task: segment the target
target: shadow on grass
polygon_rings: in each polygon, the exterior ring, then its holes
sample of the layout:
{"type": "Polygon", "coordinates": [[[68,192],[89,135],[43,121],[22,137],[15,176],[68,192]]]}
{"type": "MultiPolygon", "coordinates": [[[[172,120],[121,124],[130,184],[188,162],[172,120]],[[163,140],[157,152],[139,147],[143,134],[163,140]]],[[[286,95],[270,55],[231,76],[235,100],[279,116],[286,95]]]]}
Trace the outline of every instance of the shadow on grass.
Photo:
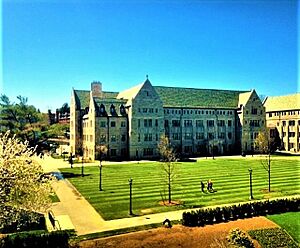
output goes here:
{"type": "MultiPolygon", "coordinates": [[[[63,178],[75,178],[82,177],[81,173],[74,173],[68,172],[65,172],[61,173],[63,178]]],[[[84,174],[83,177],[86,177],[92,175],[90,174],[84,174]]]]}

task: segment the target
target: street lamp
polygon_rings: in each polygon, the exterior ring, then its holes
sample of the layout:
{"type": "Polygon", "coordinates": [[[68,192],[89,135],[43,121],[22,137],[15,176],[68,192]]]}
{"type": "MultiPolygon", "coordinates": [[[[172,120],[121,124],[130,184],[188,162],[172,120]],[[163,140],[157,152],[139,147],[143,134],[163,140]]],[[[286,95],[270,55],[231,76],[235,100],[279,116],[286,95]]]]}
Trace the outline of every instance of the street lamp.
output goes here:
{"type": "Polygon", "coordinates": [[[83,178],[84,174],[84,156],[82,156],[81,162],[82,162],[81,171],[81,175],[83,178]]]}
{"type": "Polygon", "coordinates": [[[131,177],[128,181],[129,183],[130,191],[130,195],[129,210],[129,215],[133,215],[132,208],[132,183],[133,179],[131,177]]]}
{"type": "Polygon", "coordinates": [[[250,195],[249,199],[251,200],[255,199],[253,198],[252,189],[252,170],[253,169],[249,168],[249,173],[250,179],[249,177],[250,183],[250,195]]]}
{"type": "Polygon", "coordinates": [[[99,190],[102,191],[102,160],[100,157],[100,163],[99,168],[100,172],[99,177],[99,190]]]}

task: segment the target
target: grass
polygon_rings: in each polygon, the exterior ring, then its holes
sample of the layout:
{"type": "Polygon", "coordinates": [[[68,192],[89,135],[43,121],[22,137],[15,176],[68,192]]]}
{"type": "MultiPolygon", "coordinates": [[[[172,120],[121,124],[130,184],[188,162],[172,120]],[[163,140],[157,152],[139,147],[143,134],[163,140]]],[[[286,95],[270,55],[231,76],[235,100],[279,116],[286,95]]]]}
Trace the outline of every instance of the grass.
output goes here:
{"type": "Polygon", "coordinates": [[[297,248],[299,247],[293,239],[286,233],[284,229],[280,228],[272,228],[270,229],[264,229],[254,230],[248,231],[248,232],[250,236],[258,241],[262,248],[271,248],[275,247],[288,248],[297,248]]]}
{"type": "Polygon", "coordinates": [[[299,243],[300,243],[300,212],[289,212],[287,213],[271,215],[267,216],[268,218],[269,219],[276,223],[287,231],[294,239],[296,241],[299,243]]]}
{"type": "Polygon", "coordinates": [[[53,203],[60,202],[60,200],[56,194],[54,192],[54,194],[49,196],[52,202],[53,203]]]}
{"type": "Polygon", "coordinates": [[[61,169],[64,175],[106,220],[122,218],[128,217],[129,197],[129,188],[128,179],[133,177],[133,211],[135,215],[142,215],[148,213],[155,213],[182,209],[248,201],[249,197],[249,174],[248,169],[251,167],[253,171],[252,175],[253,181],[253,195],[256,200],[268,198],[299,194],[300,190],[299,179],[299,160],[295,158],[275,156],[272,162],[271,177],[271,192],[267,192],[268,184],[268,175],[261,164],[260,159],[248,157],[236,159],[232,158],[203,159],[197,162],[184,162],[176,164],[176,177],[172,186],[172,199],[182,202],[182,205],[172,206],[163,206],[158,203],[162,200],[162,195],[167,196],[167,192],[164,175],[160,164],[156,162],[149,163],[123,164],[105,165],[102,170],[102,183],[104,191],[99,191],[99,168],[89,166],[84,168],[85,177],[81,177],[81,167],[64,169],[61,169]],[[212,179],[214,189],[217,191],[213,193],[202,193],[200,190],[200,180],[205,182],[209,179],[212,179]]]}

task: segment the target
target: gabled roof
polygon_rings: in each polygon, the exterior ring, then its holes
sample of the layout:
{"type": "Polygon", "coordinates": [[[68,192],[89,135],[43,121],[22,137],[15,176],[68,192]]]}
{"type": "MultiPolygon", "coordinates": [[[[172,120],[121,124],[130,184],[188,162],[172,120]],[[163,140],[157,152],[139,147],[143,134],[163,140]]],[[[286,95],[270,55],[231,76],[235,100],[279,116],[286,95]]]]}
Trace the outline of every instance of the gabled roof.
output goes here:
{"type": "MultiPolygon", "coordinates": [[[[86,90],[74,90],[75,99],[77,107],[80,109],[84,109],[89,106],[90,96],[90,91],[86,90]]],[[[116,98],[118,94],[117,92],[104,92],[106,91],[102,92],[102,98],[100,99],[112,99],[116,100],[116,98]]]]}
{"type": "Polygon", "coordinates": [[[154,88],[163,102],[163,107],[174,107],[197,108],[221,108],[236,109],[238,106],[240,93],[244,93],[245,91],[220,90],[210,89],[202,89],[186,88],[172,87],[154,86],[154,88]]]}
{"type": "Polygon", "coordinates": [[[276,111],[293,110],[299,110],[300,108],[300,93],[295,93],[297,94],[294,94],[282,96],[267,97],[267,98],[264,103],[265,109],[266,107],[266,112],[276,111]]]}
{"type": "Polygon", "coordinates": [[[238,107],[240,107],[240,105],[241,105],[245,106],[251,96],[252,92],[252,91],[250,92],[241,93],[240,92],[239,97],[238,107]]]}
{"type": "Polygon", "coordinates": [[[131,99],[135,98],[135,97],[143,86],[145,84],[143,83],[142,83],[138,85],[126,90],[119,93],[117,97],[119,99],[131,99]]]}

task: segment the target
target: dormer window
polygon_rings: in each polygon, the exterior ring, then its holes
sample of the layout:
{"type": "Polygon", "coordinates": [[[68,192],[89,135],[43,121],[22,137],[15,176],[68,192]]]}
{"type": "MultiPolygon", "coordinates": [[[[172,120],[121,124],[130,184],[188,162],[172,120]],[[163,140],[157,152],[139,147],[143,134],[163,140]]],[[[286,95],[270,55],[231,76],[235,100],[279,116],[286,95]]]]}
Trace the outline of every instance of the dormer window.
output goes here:
{"type": "Polygon", "coordinates": [[[125,108],[122,104],[120,107],[120,114],[122,115],[126,114],[125,108]]]}
{"type": "Polygon", "coordinates": [[[101,104],[100,107],[100,113],[103,114],[105,113],[105,108],[103,104],[101,104]]]}
{"type": "Polygon", "coordinates": [[[112,104],[110,108],[110,111],[113,116],[116,112],[115,109],[115,106],[112,104]]]}

